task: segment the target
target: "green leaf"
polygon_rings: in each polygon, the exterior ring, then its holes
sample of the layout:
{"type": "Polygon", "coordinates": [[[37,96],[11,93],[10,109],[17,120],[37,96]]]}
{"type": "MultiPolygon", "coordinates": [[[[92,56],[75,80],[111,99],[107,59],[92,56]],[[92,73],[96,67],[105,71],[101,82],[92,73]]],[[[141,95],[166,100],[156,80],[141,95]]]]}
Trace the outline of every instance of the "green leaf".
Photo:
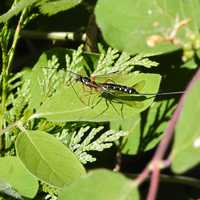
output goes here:
{"type": "Polygon", "coordinates": [[[199,121],[200,105],[200,92],[199,94],[200,88],[200,81],[197,81],[189,92],[185,98],[184,106],[177,124],[176,126],[175,133],[175,140],[173,149],[171,157],[172,161],[172,168],[175,172],[180,173],[182,173],[198,164],[200,160],[200,125],[199,121]]]}
{"type": "Polygon", "coordinates": [[[3,22],[7,22],[9,19],[18,14],[24,9],[28,7],[33,5],[35,3],[39,1],[39,0],[21,0],[17,3],[9,10],[4,14],[0,16],[0,23],[3,22]]]}
{"type": "Polygon", "coordinates": [[[51,1],[43,3],[40,5],[40,9],[41,13],[50,15],[53,15],[59,12],[67,10],[81,3],[81,0],[53,0],[55,1],[51,1]]]}
{"type": "MultiPolygon", "coordinates": [[[[2,190],[2,187],[4,185],[4,188],[7,184],[9,184],[21,195],[25,197],[32,198],[36,195],[38,188],[38,182],[35,177],[32,176],[22,164],[20,160],[16,157],[7,156],[5,157],[0,158],[0,190],[2,190]],[[2,182],[7,183],[5,186],[5,184],[2,185],[2,182]]],[[[10,193],[6,190],[8,189],[10,190],[7,185],[7,187],[2,191],[9,194],[10,193]]]]}
{"type": "Polygon", "coordinates": [[[71,183],[85,173],[85,169],[80,163],[75,156],[66,146],[61,143],[54,137],[42,131],[26,131],[25,133],[21,133],[17,138],[16,143],[16,148],[17,154],[20,159],[29,171],[41,180],[50,184],[57,187],[61,187],[65,184],[69,184],[71,183]]]}
{"type": "Polygon", "coordinates": [[[149,109],[145,111],[142,115],[138,115],[128,123],[128,121],[126,124],[122,125],[122,130],[127,130],[131,133],[128,136],[123,139],[122,152],[124,154],[133,155],[138,153],[139,152],[147,151],[155,147],[159,142],[162,135],[173,112],[174,108],[174,100],[165,100],[158,102],[154,102],[149,109]]]}
{"type": "Polygon", "coordinates": [[[85,176],[80,179],[69,186],[64,187],[62,191],[59,196],[59,200],[75,200],[73,199],[80,200],[89,200],[87,199],[103,200],[108,199],[119,200],[123,199],[124,200],[129,200],[133,199],[135,200],[139,199],[139,195],[137,189],[137,188],[134,183],[134,182],[129,180],[123,176],[121,174],[112,172],[107,170],[101,170],[103,169],[99,170],[95,170],[89,173],[85,176]]]}
{"type": "Polygon", "coordinates": [[[188,1],[182,0],[177,1],[171,0],[154,0],[150,1],[144,0],[126,0],[117,2],[114,0],[98,0],[95,11],[97,24],[100,28],[107,43],[113,47],[127,52],[130,54],[134,54],[141,52],[155,55],[160,54],[178,49],[183,42],[187,39],[188,31],[197,35],[200,25],[199,13],[200,5],[199,0],[192,0],[188,1]],[[171,33],[176,33],[174,37],[170,40],[171,33]],[[175,45],[170,41],[175,41],[173,42],[178,45],[175,45]],[[175,29],[180,26],[177,31],[175,29]],[[113,5],[115,6],[113,10],[113,5]],[[180,25],[185,23],[185,25],[180,25]]]}
{"type": "MultiPolygon", "coordinates": [[[[138,113],[144,110],[149,106],[150,106],[154,99],[154,97],[149,98],[126,95],[113,97],[112,98],[104,96],[102,97],[100,92],[93,90],[89,92],[83,91],[83,87],[81,83],[77,83],[73,86],[64,86],[58,89],[54,96],[50,98],[43,104],[41,106],[31,118],[39,118],[43,117],[49,120],[54,121],[109,121],[116,120],[124,118],[130,118],[133,114],[138,113]]],[[[144,88],[138,92],[145,93],[157,93],[159,88],[160,80],[160,75],[154,74],[141,74],[133,74],[125,75],[118,77],[118,83],[121,84],[131,86],[138,82],[143,81],[145,82],[144,88]]]]}
{"type": "Polygon", "coordinates": [[[57,0],[51,1],[41,0],[43,1],[35,0],[21,0],[17,3],[9,10],[4,14],[0,16],[0,23],[2,22],[6,22],[11,18],[20,13],[22,10],[35,4],[35,6],[39,6],[40,10],[43,14],[53,15],[61,11],[64,11],[69,9],[81,3],[81,0],[57,0]]]}

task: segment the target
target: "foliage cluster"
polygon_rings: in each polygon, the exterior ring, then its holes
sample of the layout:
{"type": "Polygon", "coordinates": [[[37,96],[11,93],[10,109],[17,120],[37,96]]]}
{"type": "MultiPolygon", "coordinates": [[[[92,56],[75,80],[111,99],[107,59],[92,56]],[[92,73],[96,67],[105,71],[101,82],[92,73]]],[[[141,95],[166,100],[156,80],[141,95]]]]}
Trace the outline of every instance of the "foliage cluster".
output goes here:
{"type": "MultiPolygon", "coordinates": [[[[136,199],[145,198],[153,200],[159,187],[158,183],[163,177],[161,170],[170,167],[174,174],[184,173],[196,166],[199,162],[199,148],[200,126],[198,122],[200,110],[200,71],[198,70],[200,41],[199,29],[200,25],[199,15],[200,5],[198,0],[185,1],[159,0],[148,1],[144,0],[134,1],[130,0],[120,1],[116,4],[116,0],[99,0],[95,3],[88,0],[41,0],[12,0],[2,3],[2,9],[8,9],[0,17],[0,40],[1,54],[0,95],[0,183],[1,199],[90,199],[136,199]],[[54,47],[49,50],[38,50],[41,54],[35,63],[29,61],[24,65],[16,64],[21,50],[19,44],[31,43],[32,39],[45,39],[53,41],[64,41],[65,48],[54,47]],[[137,159],[152,150],[154,154],[141,172],[132,178],[133,174],[129,174],[127,179],[122,173],[122,168],[123,156],[131,156],[137,159]],[[106,157],[114,162],[113,170],[103,169],[87,171],[100,159],[107,151],[106,157]],[[150,185],[148,195],[140,198],[139,187],[150,176],[150,185]],[[130,94],[125,91],[117,91],[117,87],[122,89],[133,88],[135,93],[130,94]],[[114,87],[106,90],[101,84],[109,84],[114,87]],[[179,95],[184,93],[180,98],[169,93],[178,91],[179,95]],[[175,141],[169,151],[173,136],[175,141]],[[115,151],[113,158],[108,154],[115,151]],[[67,25],[63,25],[63,16],[67,25]]],[[[198,188],[200,181],[196,178],[178,176],[169,176],[164,180],[198,188]]],[[[43,47],[41,42],[39,49],[43,47]]],[[[23,46],[22,51],[26,51],[23,46]]]]}

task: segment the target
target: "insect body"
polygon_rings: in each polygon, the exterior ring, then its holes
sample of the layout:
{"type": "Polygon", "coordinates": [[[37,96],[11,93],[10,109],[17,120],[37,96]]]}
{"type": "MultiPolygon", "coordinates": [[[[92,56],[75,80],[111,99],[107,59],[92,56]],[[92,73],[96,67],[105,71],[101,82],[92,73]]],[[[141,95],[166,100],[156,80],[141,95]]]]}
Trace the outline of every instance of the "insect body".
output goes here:
{"type": "Polygon", "coordinates": [[[118,91],[122,93],[131,94],[140,94],[132,87],[130,87],[122,85],[111,83],[101,83],[100,85],[102,89],[102,90],[107,91],[118,91]]]}

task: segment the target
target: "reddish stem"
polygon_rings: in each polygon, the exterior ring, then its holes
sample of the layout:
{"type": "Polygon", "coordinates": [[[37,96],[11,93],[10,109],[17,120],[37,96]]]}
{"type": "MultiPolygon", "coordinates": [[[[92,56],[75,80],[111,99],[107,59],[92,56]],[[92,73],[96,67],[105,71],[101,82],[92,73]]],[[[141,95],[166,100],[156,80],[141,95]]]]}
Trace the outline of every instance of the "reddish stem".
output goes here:
{"type": "Polygon", "coordinates": [[[186,89],[186,92],[182,95],[175,111],[171,119],[168,124],[168,126],[164,132],[164,136],[159,145],[152,160],[151,159],[150,165],[148,165],[138,177],[136,180],[140,185],[149,175],[151,169],[152,173],[152,175],[150,179],[150,186],[149,191],[147,197],[148,200],[152,200],[156,199],[156,195],[158,188],[159,179],[160,173],[160,167],[159,163],[161,163],[167,166],[169,166],[170,162],[170,160],[165,160],[163,163],[163,158],[166,152],[171,140],[173,136],[174,131],[173,131],[177,121],[183,108],[184,104],[185,98],[189,91],[197,80],[200,79],[200,69],[198,69],[198,70],[188,85],[186,89]],[[150,170],[149,166],[152,166],[150,170]]]}
{"type": "Polygon", "coordinates": [[[148,195],[147,198],[147,200],[151,200],[156,199],[156,196],[158,188],[159,183],[160,173],[159,163],[155,162],[153,163],[152,164],[153,170],[151,176],[151,182],[148,195]]]}

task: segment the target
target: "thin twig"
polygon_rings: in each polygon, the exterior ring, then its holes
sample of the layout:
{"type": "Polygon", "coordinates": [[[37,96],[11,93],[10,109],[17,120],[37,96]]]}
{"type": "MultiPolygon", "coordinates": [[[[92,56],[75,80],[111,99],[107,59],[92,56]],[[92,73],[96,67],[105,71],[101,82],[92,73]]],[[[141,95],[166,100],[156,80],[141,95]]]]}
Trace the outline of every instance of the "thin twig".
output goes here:
{"type": "Polygon", "coordinates": [[[156,196],[158,188],[159,182],[160,172],[159,163],[158,163],[155,161],[152,163],[153,169],[151,176],[151,182],[148,195],[147,198],[147,200],[151,200],[156,199],[156,196]]]}
{"type": "Polygon", "coordinates": [[[0,131],[0,136],[1,136],[6,132],[7,132],[13,128],[14,128],[18,125],[18,121],[16,122],[15,122],[12,124],[1,130],[0,131]]]}

